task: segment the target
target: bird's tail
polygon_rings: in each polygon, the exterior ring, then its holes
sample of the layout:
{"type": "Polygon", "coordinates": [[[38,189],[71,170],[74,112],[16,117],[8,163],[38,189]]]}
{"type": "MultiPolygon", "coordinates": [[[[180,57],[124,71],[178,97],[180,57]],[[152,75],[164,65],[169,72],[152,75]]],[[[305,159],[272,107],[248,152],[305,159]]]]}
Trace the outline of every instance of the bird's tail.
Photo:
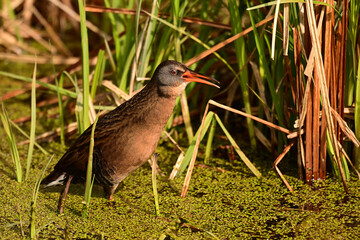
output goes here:
{"type": "Polygon", "coordinates": [[[67,175],[65,172],[51,172],[47,177],[42,180],[41,185],[45,186],[43,187],[48,187],[58,185],[63,185],[68,176],[67,175]]]}

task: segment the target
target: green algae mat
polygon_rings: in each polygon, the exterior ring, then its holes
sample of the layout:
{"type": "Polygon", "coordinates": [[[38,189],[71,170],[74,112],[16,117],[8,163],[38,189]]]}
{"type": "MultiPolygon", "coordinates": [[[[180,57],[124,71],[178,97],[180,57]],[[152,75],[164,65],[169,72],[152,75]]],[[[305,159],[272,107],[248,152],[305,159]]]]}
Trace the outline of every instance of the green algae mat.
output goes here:
{"type": "MultiPolygon", "coordinates": [[[[285,175],[296,192],[290,193],[279,178],[270,167],[254,162],[265,177],[259,179],[254,177],[241,161],[230,161],[214,158],[209,165],[200,164],[202,161],[200,157],[194,170],[187,198],[180,198],[184,177],[169,181],[166,176],[158,176],[158,185],[160,209],[160,215],[156,217],[152,187],[150,165],[146,164],[124,180],[114,196],[114,201],[110,202],[104,198],[102,188],[95,185],[93,191],[87,219],[81,215],[84,190],[83,184],[75,184],[71,185],[64,213],[60,216],[57,212],[57,203],[61,187],[40,189],[37,201],[35,225],[38,239],[352,239],[357,239],[360,234],[360,183],[354,179],[349,182],[350,194],[345,194],[340,182],[330,178],[324,182],[318,182],[315,191],[294,177],[285,175]]],[[[16,183],[13,166],[6,141],[3,137],[0,141],[0,235],[2,239],[20,239],[29,238],[30,209],[33,189],[36,181],[49,158],[36,150],[29,179],[22,183],[16,183]]],[[[158,149],[160,153],[159,163],[164,175],[169,175],[177,153],[172,153],[170,145],[163,141],[158,149]]],[[[46,147],[55,154],[48,173],[65,150],[55,142],[46,147]]],[[[20,148],[20,156],[26,158],[26,146],[20,148]]]]}

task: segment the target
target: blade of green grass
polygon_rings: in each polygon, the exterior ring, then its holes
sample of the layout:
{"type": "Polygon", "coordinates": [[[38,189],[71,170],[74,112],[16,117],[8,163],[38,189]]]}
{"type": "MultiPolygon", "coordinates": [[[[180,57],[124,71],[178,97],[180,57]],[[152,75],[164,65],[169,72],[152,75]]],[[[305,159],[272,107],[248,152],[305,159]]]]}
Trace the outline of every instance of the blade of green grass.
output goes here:
{"type": "Polygon", "coordinates": [[[205,152],[204,161],[205,164],[208,164],[212,153],[212,144],[216,128],[216,120],[217,119],[213,118],[211,124],[208,136],[206,148],[205,152]]]}
{"type": "MultiPolygon", "coordinates": [[[[65,139],[64,122],[64,114],[63,105],[62,96],[60,92],[57,92],[58,102],[59,112],[60,130],[60,142],[62,146],[65,146],[65,139]]],[[[60,88],[64,87],[63,86],[64,73],[63,72],[60,76],[59,83],[57,79],[56,77],[55,79],[56,85],[60,88]]]]}
{"type": "Polygon", "coordinates": [[[160,216],[159,202],[157,186],[156,173],[156,168],[158,155],[159,154],[155,153],[152,159],[152,182],[154,198],[155,206],[155,211],[157,216],[160,216]]]}
{"type": "Polygon", "coordinates": [[[88,162],[87,166],[87,170],[85,188],[85,192],[84,199],[83,203],[84,203],[82,214],[82,215],[85,219],[87,217],[87,213],[88,207],[90,203],[92,188],[95,176],[93,176],[93,159],[94,141],[94,137],[96,125],[98,120],[98,116],[97,116],[92,126],[90,141],[89,152],[88,162]]]}
{"type": "Polygon", "coordinates": [[[76,95],[77,96],[76,99],[75,114],[78,128],[78,132],[81,133],[86,130],[85,129],[83,122],[83,113],[82,115],[83,109],[83,105],[82,100],[83,102],[83,97],[82,93],[79,88],[77,83],[77,79],[76,75],[74,75],[74,79],[68,72],[64,71],[63,73],[67,76],[72,83],[75,89],[76,95]]]}
{"type": "Polygon", "coordinates": [[[95,98],[97,87],[99,85],[101,85],[101,81],[102,81],[105,69],[105,66],[106,60],[104,56],[105,56],[105,51],[103,50],[99,50],[97,60],[97,64],[96,64],[93,78],[92,82],[91,93],[91,97],[93,101],[95,98]]]}
{"type": "MultiPolygon", "coordinates": [[[[10,119],[10,124],[16,128],[20,133],[28,139],[30,139],[30,136],[16,124],[12,121],[10,119]]],[[[46,155],[48,155],[50,154],[35,141],[34,144],[36,147],[46,155]]]]}
{"type": "Polygon", "coordinates": [[[106,52],[109,60],[110,65],[113,71],[116,72],[116,66],[115,61],[112,55],[110,47],[107,41],[104,38],[104,43],[106,52]]]}
{"type": "MultiPolygon", "coordinates": [[[[136,13],[135,20],[135,42],[136,48],[138,47],[139,43],[139,36],[140,20],[140,16],[142,4],[142,0],[138,0],[137,3],[136,13]]],[[[137,65],[137,62],[136,63],[137,65]]]]}
{"type": "Polygon", "coordinates": [[[22,170],[21,163],[18,150],[16,145],[16,141],[10,125],[10,120],[5,109],[3,101],[2,102],[2,113],[0,113],[0,117],[5,131],[7,136],[8,141],[13,162],[15,167],[15,171],[17,182],[22,182],[22,170]]]}
{"type": "Polygon", "coordinates": [[[240,148],[227,130],[220,119],[217,114],[215,114],[215,118],[225,134],[236,151],[241,159],[246,165],[254,174],[257,177],[261,177],[262,175],[241,150],[240,148]]]}
{"type": "Polygon", "coordinates": [[[79,91],[80,93],[80,90],[77,83],[76,75],[74,75],[74,79],[69,72],[65,71],[63,71],[63,74],[65,74],[71,82],[73,85],[75,89],[75,94],[74,92],[75,97],[73,98],[77,98],[78,94],[79,91]]]}
{"type": "Polygon", "coordinates": [[[63,74],[65,74],[72,83],[75,89],[76,99],[75,113],[78,129],[79,134],[83,132],[86,129],[83,123],[83,113],[82,115],[83,109],[83,105],[82,100],[83,102],[83,97],[82,93],[79,88],[77,83],[77,79],[76,75],[74,75],[74,79],[67,71],[64,71],[63,74]]]}
{"type": "Polygon", "coordinates": [[[30,138],[26,165],[26,169],[25,180],[27,180],[29,175],[32,160],[32,156],[33,152],[35,139],[36,119],[36,81],[37,65],[35,61],[35,65],[34,68],[31,95],[31,119],[30,138]]]}
{"type": "Polygon", "coordinates": [[[81,133],[90,126],[89,107],[89,54],[88,39],[86,23],[86,14],[84,6],[84,1],[82,0],[78,0],[79,11],[80,19],[81,41],[82,51],[82,63],[83,93],[83,102],[82,100],[83,106],[82,111],[83,118],[82,120],[84,127],[80,133],[81,133]]]}
{"type": "Polygon", "coordinates": [[[187,134],[189,145],[192,141],[194,136],[193,131],[191,124],[189,109],[185,92],[182,92],[180,96],[180,101],[181,105],[182,115],[184,120],[185,128],[187,134]]]}
{"type": "MultiPolygon", "coordinates": [[[[118,29],[117,24],[116,18],[119,18],[113,13],[109,12],[108,14],[107,12],[107,17],[108,17],[112,26],[112,30],[114,43],[115,47],[115,58],[116,60],[120,59],[121,49],[121,43],[119,39],[119,36],[121,32],[122,31],[118,29]]],[[[115,61],[110,61],[110,63],[114,63],[110,65],[113,66],[113,70],[117,72],[119,72],[118,67],[120,67],[118,62],[118,65],[115,64],[115,63],[115,61]]],[[[104,0],[104,3],[106,7],[111,7],[109,1],[110,0],[104,0]]],[[[109,56],[112,55],[110,49],[111,48],[108,48],[108,44],[106,41],[107,50],[108,49],[109,49],[108,54],[109,56]]]]}
{"type": "MultiPolygon", "coordinates": [[[[179,21],[179,17],[181,16],[182,18],[180,8],[181,8],[179,0],[174,0],[172,1],[171,2],[171,8],[173,16],[173,24],[179,28],[181,27],[181,21],[179,21]]],[[[175,53],[175,57],[176,61],[181,62],[182,62],[181,45],[181,36],[179,32],[175,31],[174,35],[175,41],[174,40],[175,53]]],[[[187,5],[187,2],[189,1],[181,1],[182,5],[187,5]]]]}
{"type": "Polygon", "coordinates": [[[127,56],[126,61],[124,61],[123,66],[122,73],[120,79],[120,83],[119,88],[124,91],[127,89],[129,81],[129,74],[128,74],[131,68],[136,51],[135,46],[136,45],[129,46],[130,50],[127,56]]]}
{"type": "MultiPolygon", "coordinates": [[[[43,87],[44,87],[56,92],[59,92],[64,95],[72,98],[76,98],[77,96],[77,94],[73,92],[66,89],[60,88],[54,85],[48,83],[42,82],[37,80],[36,83],[43,87]]],[[[11,73],[0,71],[0,75],[23,81],[32,83],[32,78],[30,78],[18,75],[11,73]]]]}
{"type": "Polygon", "coordinates": [[[79,92],[78,95],[76,102],[75,110],[75,114],[78,126],[78,130],[79,134],[83,133],[86,129],[84,125],[83,119],[84,115],[82,114],[83,112],[83,96],[82,92],[79,92]]]}
{"type": "MultiPolygon", "coordinates": [[[[197,139],[201,128],[201,126],[200,126],[195,135],[185,154],[184,158],[179,168],[179,170],[176,175],[177,176],[181,175],[182,173],[186,168],[189,164],[192,157],[193,152],[195,148],[196,142],[197,139]]],[[[214,113],[210,111],[207,115],[205,119],[203,129],[201,133],[200,140],[201,141],[206,133],[209,127],[213,117],[214,117],[214,113]]]]}

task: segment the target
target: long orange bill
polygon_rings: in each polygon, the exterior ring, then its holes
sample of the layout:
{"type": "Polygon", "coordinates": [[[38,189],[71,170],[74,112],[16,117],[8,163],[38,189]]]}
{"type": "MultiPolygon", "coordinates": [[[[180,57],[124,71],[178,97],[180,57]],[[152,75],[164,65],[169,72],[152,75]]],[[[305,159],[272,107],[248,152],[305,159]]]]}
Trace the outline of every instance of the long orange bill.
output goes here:
{"type": "Polygon", "coordinates": [[[190,70],[187,70],[182,76],[182,77],[185,81],[186,82],[197,82],[213,86],[219,88],[220,88],[219,84],[221,83],[215,79],[209,77],[195,72],[190,70]]]}

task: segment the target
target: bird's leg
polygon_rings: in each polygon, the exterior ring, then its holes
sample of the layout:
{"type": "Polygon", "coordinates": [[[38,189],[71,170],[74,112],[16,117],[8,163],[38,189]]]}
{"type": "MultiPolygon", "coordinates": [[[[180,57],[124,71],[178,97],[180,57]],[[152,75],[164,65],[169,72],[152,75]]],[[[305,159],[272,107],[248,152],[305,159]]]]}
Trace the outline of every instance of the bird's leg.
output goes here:
{"type": "Polygon", "coordinates": [[[113,184],[115,185],[108,186],[104,186],[104,192],[106,196],[108,199],[109,200],[111,201],[113,198],[113,194],[118,186],[118,184],[113,184]]]}
{"type": "Polygon", "coordinates": [[[68,179],[65,186],[60,195],[58,206],[59,213],[62,214],[65,206],[65,203],[67,196],[70,184],[73,177],[72,175],[69,175],[68,179]]]}

